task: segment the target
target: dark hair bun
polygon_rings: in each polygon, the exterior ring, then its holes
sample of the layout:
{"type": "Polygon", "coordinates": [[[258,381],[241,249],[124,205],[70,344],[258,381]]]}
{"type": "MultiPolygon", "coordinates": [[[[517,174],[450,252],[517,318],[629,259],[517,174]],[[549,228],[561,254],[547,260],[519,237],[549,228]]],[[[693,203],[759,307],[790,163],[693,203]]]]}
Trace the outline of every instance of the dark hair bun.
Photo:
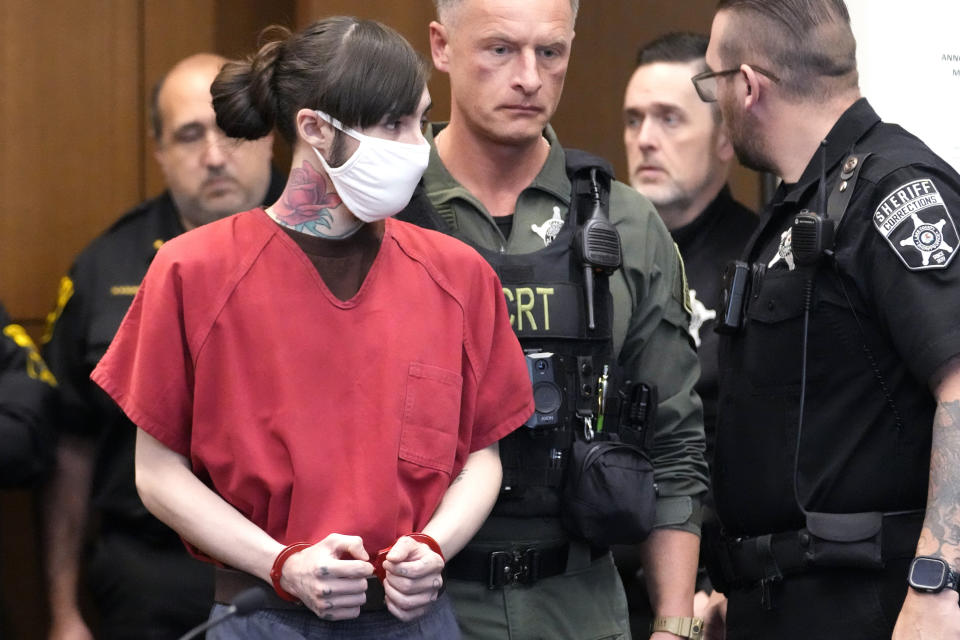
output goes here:
{"type": "Polygon", "coordinates": [[[387,116],[413,114],[420,103],[427,79],[425,62],[399,33],[378,22],[346,16],[333,16],[315,22],[294,35],[284,27],[269,27],[261,36],[263,44],[257,54],[245,61],[228,63],[222,68],[211,89],[218,125],[230,137],[256,139],[265,136],[274,128],[293,146],[298,136],[296,118],[300,109],[321,110],[353,128],[364,128],[374,125],[387,116]]]}
{"type": "Polygon", "coordinates": [[[211,91],[217,124],[225,134],[231,137],[252,140],[264,137],[273,130],[277,118],[278,108],[273,79],[285,40],[291,33],[284,28],[278,26],[274,31],[283,39],[275,39],[263,45],[255,55],[243,61],[232,61],[225,64],[211,86],[211,91]]]}

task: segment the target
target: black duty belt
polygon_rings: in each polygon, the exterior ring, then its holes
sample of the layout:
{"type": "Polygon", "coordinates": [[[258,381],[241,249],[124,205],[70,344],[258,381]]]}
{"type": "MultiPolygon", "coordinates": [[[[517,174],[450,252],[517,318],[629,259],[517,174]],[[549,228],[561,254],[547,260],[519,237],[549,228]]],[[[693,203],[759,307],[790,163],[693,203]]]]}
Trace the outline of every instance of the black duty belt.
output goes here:
{"type": "MultiPolygon", "coordinates": [[[[496,589],[514,585],[530,585],[539,580],[566,573],[571,544],[564,544],[559,546],[547,547],[530,546],[491,551],[468,547],[461,551],[446,564],[447,578],[485,583],[489,589],[496,589]]],[[[609,549],[589,546],[589,557],[591,562],[608,554],[609,549]]]]}
{"type": "MultiPolygon", "coordinates": [[[[291,610],[310,611],[298,602],[290,602],[282,599],[276,594],[271,585],[250,574],[240,571],[217,567],[215,573],[215,601],[220,604],[229,605],[236,596],[247,589],[258,588],[262,590],[265,596],[266,603],[261,608],[291,610]]],[[[382,584],[375,576],[367,579],[366,602],[361,608],[361,612],[381,611],[386,610],[384,591],[382,584]]]]}
{"type": "Polygon", "coordinates": [[[757,585],[766,586],[789,576],[821,568],[842,568],[881,569],[888,560],[913,557],[922,525],[923,512],[882,514],[882,523],[877,534],[868,538],[846,540],[824,539],[804,529],[750,537],[731,538],[705,528],[705,561],[714,584],[723,591],[751,588],[757,585]]]}

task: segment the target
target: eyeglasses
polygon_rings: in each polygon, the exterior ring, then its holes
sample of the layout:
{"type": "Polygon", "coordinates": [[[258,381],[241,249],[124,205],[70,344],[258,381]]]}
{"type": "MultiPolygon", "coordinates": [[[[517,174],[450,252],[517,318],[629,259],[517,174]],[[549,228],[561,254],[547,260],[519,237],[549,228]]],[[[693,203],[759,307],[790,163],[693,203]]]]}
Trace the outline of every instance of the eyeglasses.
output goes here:
{"type": "MultiPolygon", "coordinates": [[[[735,68],[719,71],[708,71],[695,75],[691,79],[701,100],[708,103],[717,101],[717,77],[734,75],[741,71],[739,66],[735,68]]],[[[768,77],[776,83],[780,83],[780,79],[772,73],[754,65],[748,65],[756,72],[768,77]]]]}

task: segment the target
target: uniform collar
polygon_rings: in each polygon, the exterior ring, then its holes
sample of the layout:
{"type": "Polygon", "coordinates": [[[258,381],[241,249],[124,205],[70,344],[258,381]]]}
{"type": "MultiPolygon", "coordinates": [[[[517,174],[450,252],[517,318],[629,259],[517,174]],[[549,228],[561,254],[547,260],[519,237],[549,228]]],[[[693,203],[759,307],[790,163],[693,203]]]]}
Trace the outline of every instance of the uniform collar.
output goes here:
{"type": "Polygon", "coordinates": [[[157,198],[156,205],[160,213],[160,226],[159,233],[162,237],[158,239],[160,243],[154,242],[154,249],[159,248],[159,245],[185,232],[185,228],[181,220],[171,194],[169,190],[166,190],[157,198]]]}
{"type": "Polygon", "coordinates": [[[671,230],[670,233],[674,241],[681,246],[686,242],[695,237],[712,222],[715,217],[721,212],[730,208],[733,202],[733,199],[728,186],[725,184],[718,194],[704,210],[693,220],[684,226],[671,230]]]}
{"type": "MultiPolygon", "coordinates": [[[[441,160],[436,148],[435,137],[448,123],[429,123],[424,134],[431,147],[429,163],[423,178],[434,204],[441,204],[457,198],[468,200],[483,211],[482,206],[470,192],[453,178],[441,160]]],[[[535,189],[549,194],[561,201],[564,205],[570,206],[571,184],[565,170],[565,156],[563,148],[551,126],[547,125],[543,132],[543,136],[548,142],[550,146],[547,158],[542,168],[527,189],[535,189]]]]}
{"type": "MultiPolygon", "coordinates": [[[[853,151],[857,142],[871,129],[880,122],[880,118],[865,98],[860,98],[844,112],[834,125],[827,136],[826,157],[826,173],[828,174],[853,151]]],[[[821,153],[818,147],[798,182],[790,185],[781,184],[778,193],[779,197],[774,198],[774,202],[791,203],[801,202],[810,188],[818,184],[821,173],[821,153]]]]}

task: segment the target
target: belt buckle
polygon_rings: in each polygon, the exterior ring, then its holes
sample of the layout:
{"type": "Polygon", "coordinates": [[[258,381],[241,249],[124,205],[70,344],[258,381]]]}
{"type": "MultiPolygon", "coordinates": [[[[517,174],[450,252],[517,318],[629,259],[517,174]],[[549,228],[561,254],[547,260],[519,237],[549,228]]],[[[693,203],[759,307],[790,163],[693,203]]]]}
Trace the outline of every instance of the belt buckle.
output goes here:
{"type": "Polygon", "coordinates": [[[492,552],[489,557],[488,589],[497,589],[510,585],[531,584],[539,578],[539,558],[540,552],[535,548],[526,548],[492,552]]]}

